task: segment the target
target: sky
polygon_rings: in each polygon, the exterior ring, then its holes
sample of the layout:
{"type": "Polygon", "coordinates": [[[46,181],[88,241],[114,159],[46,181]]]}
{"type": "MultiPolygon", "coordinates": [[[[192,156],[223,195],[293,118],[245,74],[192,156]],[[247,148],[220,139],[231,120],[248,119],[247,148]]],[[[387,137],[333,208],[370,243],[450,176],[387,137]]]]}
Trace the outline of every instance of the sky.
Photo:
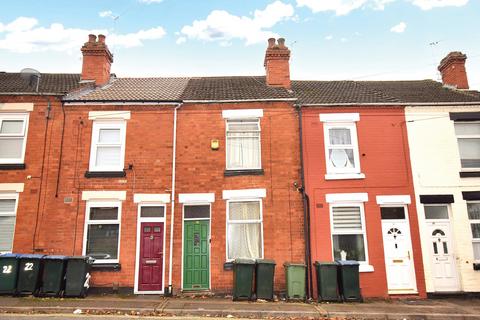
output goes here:
{"type": "Polygon", "coordinates": [[[263,61],[268,37],[284,37],[291,52],[290,68],[292,79],[343,80],[372,80],[439,79],[437,68],[439,62],[449,51],[461,51],[467,54],[467,72],[471,88],[480,90],[480,0],[234,0],[79,0],[75,1],[55,0],[0,0],[0,71],[17,72],[26,67],[34,68],[44,73],[81,73],[81,47],[90,33],[107,35],[106,41],[114,56],[112,71],[119,77],[252,75],[264,75],[263,61]]]}

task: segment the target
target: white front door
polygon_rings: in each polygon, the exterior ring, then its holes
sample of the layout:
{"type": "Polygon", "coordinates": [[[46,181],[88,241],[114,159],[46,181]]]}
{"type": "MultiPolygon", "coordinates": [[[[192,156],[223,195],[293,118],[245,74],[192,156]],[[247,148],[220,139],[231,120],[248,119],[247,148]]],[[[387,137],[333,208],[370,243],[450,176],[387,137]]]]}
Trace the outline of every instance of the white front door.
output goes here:
{"type": "Polygon", "coordinates": [[[460,291],[456,268],[455,258],[453,252],[453,248],[451,241],[450,225],[449,221],[428,222],[429,238],[429,246],[432,262],[432,273],[435,291],[440,292],[449,292],[460,291]]]}
{"type": "Polygon", "coordinates": [[[405,294],[417,292],[411,242],[409,225],[406,211],[406,207],[400,206],[395,207],[381,207],[382,221],[382,230],[386,269],[388,290],[390,294],[405,294]]]}

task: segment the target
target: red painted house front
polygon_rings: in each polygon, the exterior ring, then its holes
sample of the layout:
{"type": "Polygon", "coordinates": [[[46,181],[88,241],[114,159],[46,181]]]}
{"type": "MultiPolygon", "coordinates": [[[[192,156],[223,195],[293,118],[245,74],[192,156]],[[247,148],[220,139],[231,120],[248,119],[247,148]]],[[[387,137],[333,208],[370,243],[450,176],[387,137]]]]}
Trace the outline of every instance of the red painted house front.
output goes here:
{"type": "MultiPolygon", "coordinates": [[[[414,193],[410,168],[408,146],[403,108],[398,106],[373,106],[363,105],[344,107],[337,105],[317,107],[304,104],[302,117],[303,135],[303,149],[306,191],[309,198],[311,247],[312,261],[353,260],[360,261],[360,285],[364,297],[385,297],[398,294],[425,296],[425,288],[414,193]]],[[[297,82],[297,90],[301,91],[308,83],[297,82]]],[[[347,81],[338,85],[349,85],[347,81]]]]}

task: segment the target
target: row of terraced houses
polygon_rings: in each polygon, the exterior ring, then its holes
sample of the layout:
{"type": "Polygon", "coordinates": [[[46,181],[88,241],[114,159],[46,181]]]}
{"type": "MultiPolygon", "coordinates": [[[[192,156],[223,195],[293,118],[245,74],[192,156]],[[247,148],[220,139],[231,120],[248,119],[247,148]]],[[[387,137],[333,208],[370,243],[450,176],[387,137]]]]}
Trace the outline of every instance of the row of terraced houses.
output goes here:
{"type": "Polygon", "coordinates": [[[175,294],[185,291],[231,292],[232,288],[232,261],[237,258],[266,258],[276,260],[275,291],[286,290],[282,264],[289,261],[307,263],[308,293],[314,293],[315,274],[312,270],[313,261],[354,260],[360,262],[360,284],[364,297],[426,296],[430,294],[480,292],[480,92],[469,89],[463,53],[453,51],[441,61],[438,68],[444,81],[291,81],[289,69],[290,52],[282,39],[269,39],[264,59],[264,76],[159,78],[122,78],[110,73],[113,57],[102,36],[91,35],[82,47],[83,67],[79,74],[0,73],[0,252],[87,255],[95,258],[91,286],[104,290],[123,289],[139,293],[175,294]]]}

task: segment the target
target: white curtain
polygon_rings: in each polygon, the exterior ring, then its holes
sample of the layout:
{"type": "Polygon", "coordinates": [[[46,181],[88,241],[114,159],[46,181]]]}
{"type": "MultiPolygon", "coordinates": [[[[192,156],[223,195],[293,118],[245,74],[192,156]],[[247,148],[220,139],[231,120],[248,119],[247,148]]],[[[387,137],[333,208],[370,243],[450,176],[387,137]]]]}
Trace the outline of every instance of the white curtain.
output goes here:
{"type": "Polygon", "coordinates": [[[333,145],[351,145],[351,138],[350,129],[344,128],[331,128],[333,129],[329,129],[329,134],[330,144],[333,145]]]}
{"type": "Polygon", "coordinates": [[[14,158],[18,159],[22,157],[23,138],[1,138],[0,136],[0,158],[14,158]]]}
{"type": "Polygon", "coordinates": [[[119,146],[106,147],[104,146],[97,146],[96,163],[97,166],[113,166],[118,165],[120,161],[121,147],[119,146]]]}
{"type": "Polygon", "coordinates": [[[229,213],[228,236],[228,259],[243,258],[260,258],[262,250],[261,230],[260,209],[260,202],[233,202],[229,204],[229,213]],[[241,222],[249,219],[248,223],[243,223],[241,222]],[[255,220],[254,222],[249,222],[255,220]]]}
{"type": "Polygon", "coordinates": [[[260,154],[259,133],[255,132],[236,132],[228,134],[227,145],[227,168],[260,168],[260,154]]]}

